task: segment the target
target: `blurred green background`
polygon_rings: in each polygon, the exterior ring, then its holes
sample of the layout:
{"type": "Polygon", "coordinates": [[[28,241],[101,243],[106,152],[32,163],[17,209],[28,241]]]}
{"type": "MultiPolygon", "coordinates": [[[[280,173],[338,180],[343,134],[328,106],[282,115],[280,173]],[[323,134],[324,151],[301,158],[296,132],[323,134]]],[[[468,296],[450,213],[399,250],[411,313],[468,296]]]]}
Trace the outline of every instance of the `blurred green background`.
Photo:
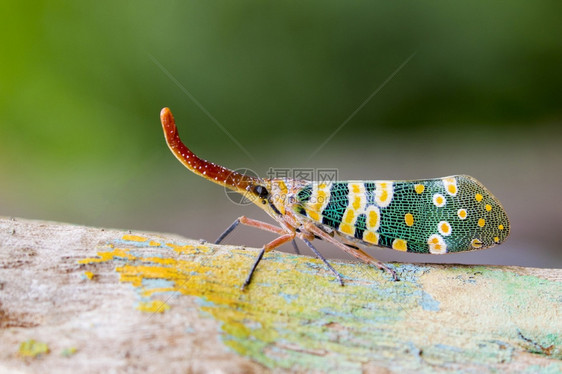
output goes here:
{"type": "MultiPolygon", "coordinates": [[[[0,6],[0,215],[61,221],[97,226],[169,232],[212,240],[239,215],[268,220],[258,208],[233,205],[221,188],[191,174],[180,165],[166,148],[158,118],[161,107],[171,107],[185,142],[200,156],[234,169],[248,167],[263,176],[269,168],[312,167],[338,168],[340,179],[413,179],[467,173],[479,179],[502,201],[512,220],[512,235],[504,245],[485,251],[441,257],[399,254],[389,250],[369,250],[381,260],[436,261],[562,267],[562,204],[561,193],[562,137],[562,7],[559,2],[515,1],[503,4],[484,2],[283,2],[245,1],[177,2],[115,2],[3,1],[0,6]],[[321,146],[364,102],[364,106],[322,148],[321,146]],[[219,127],[219,123],[243,146],[247,154],[219,127]],[[415,53],[397,74],[396,70],[415,53]]],[[[243,227],[228,242],[260,246],[272,236],[243,227]]],[[[320,245],[328,256],[341,256],[332,248],[320,245]]]]}

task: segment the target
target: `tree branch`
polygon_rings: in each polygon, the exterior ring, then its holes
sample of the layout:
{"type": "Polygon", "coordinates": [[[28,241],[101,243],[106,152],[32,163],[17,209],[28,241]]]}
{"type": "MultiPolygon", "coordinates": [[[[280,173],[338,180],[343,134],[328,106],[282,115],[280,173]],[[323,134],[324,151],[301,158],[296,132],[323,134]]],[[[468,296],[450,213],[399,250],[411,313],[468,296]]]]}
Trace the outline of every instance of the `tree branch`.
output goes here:
{"type": "Polygon", "coordinates": [[[375,268],[356,262],[330,261],[335,269],[344,276],[345,287],[341,287],[333,275],[319,259],[276,252],[266,254],[247,290],[242,292],[241,286],[257,254],[256,249],[207,244],[168,234],[125,232],[46,222],[1,218],[0,226],[0,371],[13,370],[36,372],[132,370],[177,372],[222,370],[226,372],[260,372],[264,369],[331,372],[337,371],[360,372],[386,369],[397,372],[467,370],[483,372],[510,371],[562,370],[562,270],[487,266],[391,264],[401,280],[394,283],[387,274],[375,268]]]}

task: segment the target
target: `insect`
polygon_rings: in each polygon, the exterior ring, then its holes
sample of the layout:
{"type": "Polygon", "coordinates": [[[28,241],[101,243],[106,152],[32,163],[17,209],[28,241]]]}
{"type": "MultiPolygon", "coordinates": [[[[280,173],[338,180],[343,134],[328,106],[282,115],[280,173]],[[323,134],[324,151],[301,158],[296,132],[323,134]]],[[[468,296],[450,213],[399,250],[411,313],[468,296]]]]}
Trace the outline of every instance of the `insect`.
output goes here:
{"type": "Polygon", "coordinates": [[[258,264],[266,253],[296,238],[301,239],[328,266],[343,286],[342,277],[315,248],[311,242],[315,239],[325,240],[354,257],[389,273],[394,280],[398,280],[395,271],[366,253],[358,245],[385,247],[407,252],[438,254],[469,251],[487,248],[503,242],[509,234],[510,228],[508,217],[500,202],[477,180],[467,175],[458,175],[433,179],[393,181],[389,180],[320,182],[290,179],[264,179],[241,174],[197,157],[180,139],[172,113],[168,108],[163,108],[160,115],[166,141],[171,151],[182,164],[197,175],[242,194],[262,209],[277,222],[278,226],[244,217],[237,218],[214,243],[219,243],[240,224],[276,233],[278,237],[262,247],[242,287],[249,284],[258,264]]]}

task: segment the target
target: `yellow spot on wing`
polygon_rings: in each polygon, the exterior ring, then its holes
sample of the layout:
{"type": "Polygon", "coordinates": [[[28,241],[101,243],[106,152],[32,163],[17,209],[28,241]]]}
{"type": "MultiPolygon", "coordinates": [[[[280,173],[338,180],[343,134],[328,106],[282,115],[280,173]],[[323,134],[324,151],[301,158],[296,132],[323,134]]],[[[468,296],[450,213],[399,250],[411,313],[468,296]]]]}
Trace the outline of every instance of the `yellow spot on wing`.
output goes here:
{"type": "Polygon", "coordinates": [[[393,186],[392,182],[388,181],[389,182],[376,182],[375,199],[378,206],[383,207],[387,207],[392,200],[393,194],[393,186]]]}
{"type": "Polygon", "coordinates": [[[329,188],[326,183],[322,183],[314,187],[309,201],[305,207],[307,214],[310,218],[317,222],[321,222],[321,218],[320,216],[322,212],[328,203],[329,197],[329,188]]]}
{"type": "Polygon", "coordinates": [[[444,240],[441,236],[437,234],[433,234],[428,238],[428,242],[429,252],[432,254],[443,254],[447,252],[447,246],[444,240]]]}
{"type": "Polygon", "coordinates": [[[488,212],[492,210],[492,206],[490,204],[486,204],[485,208],[488,212]]]}
{"type": "Polygon", "coordinates": [[[367,215],[366,226],[368,230],[377,231],[379,227],[380,223],[380,212],[378,208],[374,206],[369,206],[366,213],[367,215]]]}
{"type": "Polygon", "coordinates": [[[326,200],[327,202],[328,196],[327,192],[323,190],[319,190],[318,192],[316,205],[317,203],[319,206],[323,205],[326,200]]]}
{"type": "Polygon", "coordinates": [[[379,198],[382,204],[383,203],[388,199],[388,191],[386,190],[382,190],[380,194],[379,193],[379,198]]]}
{"type": "Polygon", "coordinates": [[[338,231],[350,235],[354,235],[355,230],[354,229],[350,224],[349,224],[344,223],[340,224],[338,231]]]}
{"type": "Polygon", "coordinates": [[[475,198],[475,200],[479,202],[482,201],[483,197],[480,193],[476,193],[475,198]]]}
{"type": "Polygon", "coordinates": [[[446,201],[443,195],[437,193],[433,195],[433,204],[438,207],[442,207],[445,206],[446,202],[446,201]]]}
{"type": "Polygon", "coordinates": [[[344,223],[346,223],[352,226],[355,215],[355,211],[352,209],[347,208],[345,212],[342,221],[344,223]]]}
{"type": "Polygon", "coordinates": [[[321,221],[319,214],[317,212],[310,209],[307,209],[306,211],[308,216],[313,220],[319,222],[321,221]]]}
{"type": "Polygon", "coordinates": [[[452,195],[456,194],[457,190],[456,186],[451,184],[447,187],[447,191],[452,195]]]}
{"type": "Polygon", "coordinates": [[[481,218],[478,221],[478,226],[480,227],[484,227],[485,225],[485,219],[481,218]]]}
{"type": "Polygon", "coordinates": [[[404,218],[405,222],[407,226],[412,226],[414,223],[414,218],[412,214],[411,213],[407,213],[404,218]]]}
{"type": "Polygon", "coordinates": [[[438,230],[442,235],[446,236],[450,235],[452,230],[450,224],[446,221],[440,221],[438,225],[438,230]]]}
{"type": "Polygon", "coordinates": [[[471,242],[471,246],[476,249],[478,249],[482,247],[482,242],[478,239],[473,239],[471,242]]]}
{"type": "Polygon", "coordinates": [[[366,242],[377,245],[379,240],[379,238],[378,233],[367,230],[365,230],[363,234],[363,240],[366,242]]]}
{"type": "Polygon", "coordinates": [[[356,216],[364,213],[364,209],[366,204],[366,197],[364,183],[362,182],[360,183],[349,183],[349,196],[348,194],[349,202],[348,209],[354,209],[356,216]]]}
{"type": "Polygon", "coordinates": [[[393,243],[392,244],[392,248],[399,251],[407,251],[407,241],[406,241],[402,239],[394,239],[393,243]]]}
{"type": "Polygon", "coordinates": [[[361,208],[361,197],[359,196],[355,196],[352,205],[353,209],[358,210],[361,208]]]}
{"type": "Polygon", "coordinates": [[[504,227],[501,223],[498,227],[499,230],[504,230],[504,227]]]}
{"type": "Polygon", "coordinates": [[[456,196],[457,192],[458,192],[456,179],[453,177],[449,177],[451,178],[444,178],[443,181],[444,186],[446,190],[446,191],[449,195],[456,196]]]}
{"type": "Polygon", "coordinates": [[[425,189],[424,185],[420,184],[416,184],[414,187],[415,190],[417,194],[421,194],[423,193],[425,189]]]}

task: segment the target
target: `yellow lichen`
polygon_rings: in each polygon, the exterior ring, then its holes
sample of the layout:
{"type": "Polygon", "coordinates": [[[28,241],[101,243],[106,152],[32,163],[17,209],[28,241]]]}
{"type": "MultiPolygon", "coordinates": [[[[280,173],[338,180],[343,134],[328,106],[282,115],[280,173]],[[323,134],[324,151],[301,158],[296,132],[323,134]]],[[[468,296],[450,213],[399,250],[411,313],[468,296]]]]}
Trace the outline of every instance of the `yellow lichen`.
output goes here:
{"type": "Polygon", "coordinates": [[[49,349],[47,343],[37,341],[33,339],[31,339],[21,343],[18,352],[20,356],[25,357],[29,357],[34,358],[40,355],[49,353],[49,349]]]}
{"type": "Polygon", "coordinates": [[[166,303],[159,300],[153,300],[149,302],[142,302],[138,304],[137,309],[144,312],[155,313],[163,313],[171,308],[170,307],[167,303],[166,303]]]}

